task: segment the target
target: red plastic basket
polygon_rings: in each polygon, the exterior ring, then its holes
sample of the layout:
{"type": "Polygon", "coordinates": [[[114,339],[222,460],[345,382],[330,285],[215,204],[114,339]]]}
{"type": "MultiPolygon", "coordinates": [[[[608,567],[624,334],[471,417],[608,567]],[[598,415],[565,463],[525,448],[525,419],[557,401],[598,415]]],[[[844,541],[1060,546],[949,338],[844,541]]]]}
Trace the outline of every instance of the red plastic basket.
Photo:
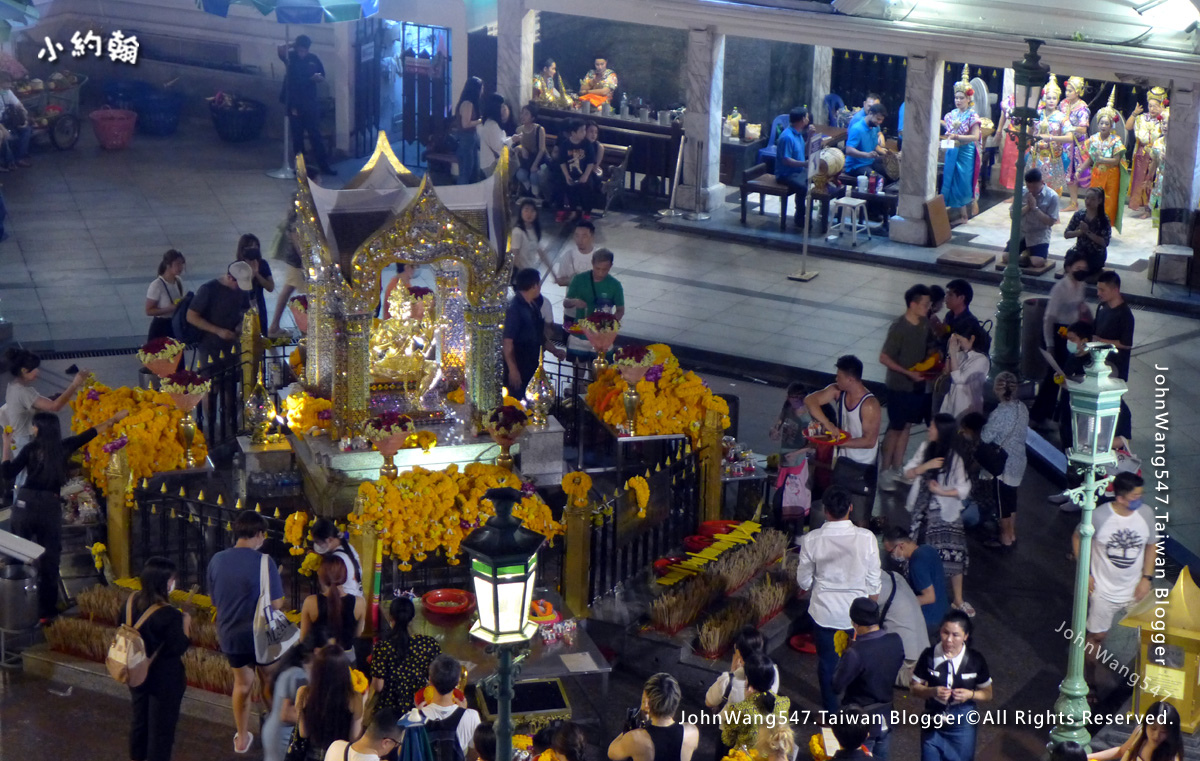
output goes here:
{"type": "Polygon", "coordinates": [[[102,147],[107,150],[121,150],[127,147],[133,136],[138,115],[132,111],[111,108],[106,106],[89,114],[89,118],[93,126],[97,138],[102,147]]]}

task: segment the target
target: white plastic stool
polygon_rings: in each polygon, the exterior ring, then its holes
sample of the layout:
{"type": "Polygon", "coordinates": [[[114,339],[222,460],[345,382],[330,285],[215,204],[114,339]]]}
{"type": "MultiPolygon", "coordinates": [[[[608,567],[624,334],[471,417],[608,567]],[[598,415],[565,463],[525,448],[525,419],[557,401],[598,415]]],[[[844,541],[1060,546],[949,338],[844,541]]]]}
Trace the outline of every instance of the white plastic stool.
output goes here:
{"type": "Polygon", "coordinates": [[[866,200],[848,197],[831,199],[831,208],[837,216],[838,238],[845,232],[851,233],[851,247],[857,247],[857,236],[859,231],[865,232],[867,241],[871,239],[870,229],[867,224],[866,215],[866,200]]]}

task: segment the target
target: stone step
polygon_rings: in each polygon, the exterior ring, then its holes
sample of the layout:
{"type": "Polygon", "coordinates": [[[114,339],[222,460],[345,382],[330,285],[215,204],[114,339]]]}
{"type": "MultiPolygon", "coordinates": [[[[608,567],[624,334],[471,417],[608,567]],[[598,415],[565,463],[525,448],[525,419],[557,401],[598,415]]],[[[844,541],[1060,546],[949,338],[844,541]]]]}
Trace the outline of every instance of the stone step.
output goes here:
{"type": "MultiPolygon", "coordinates": [[[[22,651],[23,670],[28,675],[119,698],[129,699],[129,689],[113,680],[103,665],[51,650],[47,644],[37,644],[22,651]]],[[[184,715],[234,728],[231,697],[188,686],[180,709],[184,715]]]]}

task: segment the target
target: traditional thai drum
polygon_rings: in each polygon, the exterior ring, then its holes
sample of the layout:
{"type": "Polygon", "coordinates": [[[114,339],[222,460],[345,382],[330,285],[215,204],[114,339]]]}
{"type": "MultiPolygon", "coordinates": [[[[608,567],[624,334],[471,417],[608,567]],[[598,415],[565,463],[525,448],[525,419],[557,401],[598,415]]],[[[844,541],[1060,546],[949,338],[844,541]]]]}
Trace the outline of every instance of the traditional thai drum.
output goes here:
{"type": "Polygon", "coordinates": [[[811,176],[815,187],[818,191],[824,191],[830,178],[836,178],[841,172],[845,163],[844,153],[836,148],[825,147],[816,156],[815,166],[816,172],[811,176]]]}
{"type": "Polygon", "coordinates": [[[901,167],[900,154],[895,152],[889,152],[883,157],[884,169],[884,173],[890,181],[894,181],[899,180],[901,167]]]}

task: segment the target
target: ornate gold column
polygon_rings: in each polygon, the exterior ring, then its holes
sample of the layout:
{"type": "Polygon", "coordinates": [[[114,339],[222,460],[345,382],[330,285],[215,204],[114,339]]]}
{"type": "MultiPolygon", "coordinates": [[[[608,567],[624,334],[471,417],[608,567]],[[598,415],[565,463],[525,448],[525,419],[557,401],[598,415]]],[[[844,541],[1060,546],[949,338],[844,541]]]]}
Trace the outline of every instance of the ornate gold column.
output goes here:
{"type": "Polygon", "coordinates": [[[467,374],[468,400],[472,406],[473,419],[477,428],[481,428],[482,416],[501,404],[501,367],[502,329],[505,307],[501,305],[474,306],[468,302],[465,308],[465,320],[470,343],[470,350],[467,357],[467,374]]]}
{"type": "Polygon", "coordinates": [[[333,318],[328,309],[328,285],[310,282],[308,295],[309,327],[306,344],[305,385],[323,397],[332,397],[335,358],[333,318]]]}
{"type": "Polygon", "coordinates": [[[701,521],[721,520],[721,508],[722,440],[724,433],[721,413],[711,410],[706,410],[701,430],[698,450],[700,491],[701,521]]]}
{"type": "Polygon", "coordinates": [[[107,525],[108,555],[116,578],[127,578],[132,576],[131,561],[131,512],[127,497],[127,493],[131,485],[131,472],[126,448],[122,448],[113,454],[105,472],[107,483],[107,525]]]}
{"type": "Polygon", "coordinates": [[[469,342],[463,316],[465,300],[461,290],[461,278],[460,265],[456,262],[444,260],[435,264],[436,280],[436,310],[442,321],[438,334],[438,343],[443,377],[452,384],[462,384],[465,380],[466,357],[469,352],[469,342]]]}
{"type": "Polygon", "coordinates": [[[370,397],[369,339],[373,315],[368,313],[360,313],[337,319],[334,335],[341,334],[336,343],[332,394],[334,435],[338,438],[360,436],[369,417],[370,397]]]}
{"type": "Polygon", "coordinates": [[[246,402],[255,387],[259,372],[262,356],[260,349],[262,342],[260,319],[256,307],[251,307],[244,315],[241,328],[240,343],[240,358],[242,370],[242,404],[246,402]]]}
{"type": "Polygon", "coordinates": [[[590,505],[580,508],[573,506],[568,496],[568,503],[564,510],[563,516],[565,523],[565,542],[563,565],[563,597],[570,611],[577,617],[586,617],[589,613],[588,596],[591,532],[592,526],[590,505]]]}
{"type": "MultiPolygon", "coordinates": [[[[362,636],[369,637],[373,635],[375,618],[372,606],[379,602],[376,598],[376,557],[378,541],[377,532],[374,528],[370,527],[357,534],[351,533],[350,539],[351,545],[358,554],[360,559],[363,593],[366,606],[366,625],[362,636]]],[[[356,507],[356,512],[361,511],[361,505],[356,507]]]]}

